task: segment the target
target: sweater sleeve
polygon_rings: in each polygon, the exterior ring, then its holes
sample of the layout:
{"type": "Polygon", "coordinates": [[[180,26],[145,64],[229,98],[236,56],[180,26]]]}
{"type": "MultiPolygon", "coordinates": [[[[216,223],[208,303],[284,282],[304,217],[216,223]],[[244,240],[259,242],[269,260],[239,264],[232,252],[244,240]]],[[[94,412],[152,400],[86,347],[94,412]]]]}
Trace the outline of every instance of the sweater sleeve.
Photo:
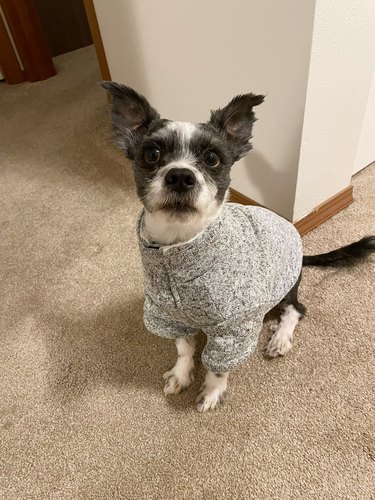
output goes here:
{"type": "Polygon", "coordinates": [[[209,370],[216,373],[221,373],[229,371],[233,369],[245,361],[251,354],[255,350],[263,323],[263,315],[259,313],[236,316],[216,325],[211,325],[203,329],[204,332],[207,336],[207,342],[202,354],[202,364],[209,370]]]}

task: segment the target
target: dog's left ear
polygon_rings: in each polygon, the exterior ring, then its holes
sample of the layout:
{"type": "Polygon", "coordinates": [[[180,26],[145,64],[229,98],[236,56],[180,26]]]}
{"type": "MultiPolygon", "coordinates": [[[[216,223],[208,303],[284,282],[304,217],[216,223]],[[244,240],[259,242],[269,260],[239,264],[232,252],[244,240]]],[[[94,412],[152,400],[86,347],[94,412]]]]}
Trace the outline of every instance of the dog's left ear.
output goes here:
{"type": "Polygon", "coordinates": [[[235,154],[235,161],[247,154],[252,147],[249,142],[252,136],[252,127],[256,119],[253,111],[253,107],[261,104],[266,96],[249,93],[250,94],[239,95],[233,98],[223,109],[219,109],[211,112],[211,117],[208,123],[220,131],[226,134],[227,138],[233,143],[235,154]]]}
{"type": "Polygon", "coordinates": [[[145,97],[131,88],[124,85],[108,81],[101,81],[100,86],[106,90],[112,98],[112,119],[113,127],[117,141],[120,147],[131,160],[134,159],[134,151],[137,145],[145,133],[151,122],[159,117],[158,113],[149,103],[145,97]]]}

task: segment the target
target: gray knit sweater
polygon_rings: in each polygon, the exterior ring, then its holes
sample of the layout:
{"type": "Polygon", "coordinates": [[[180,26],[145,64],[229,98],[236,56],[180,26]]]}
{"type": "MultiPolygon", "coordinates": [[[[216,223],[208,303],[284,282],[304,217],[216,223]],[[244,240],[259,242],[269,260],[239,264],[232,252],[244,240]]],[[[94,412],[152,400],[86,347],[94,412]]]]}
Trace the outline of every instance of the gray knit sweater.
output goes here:
{"type": "Polygon", "coordinates": [[[202,354],[202,362],[206,368],[214,372],[227,372],[246,360],[255,349],[265,314],[282,300],[297,281],[302,268],[302,249],[300,236],[292,224],[270,211],[262,208],[229,203],[224,206],[219,217],[196,238],[182,245],[166,248],[149,245],[141,236],[144,212],[139,216],[137,230],[144,272],[145,301],[144,308],[144,322],[147,329],[156,335],[168,338],[186,337],[202,330],[207,336],[207,342],[202,354]]]}

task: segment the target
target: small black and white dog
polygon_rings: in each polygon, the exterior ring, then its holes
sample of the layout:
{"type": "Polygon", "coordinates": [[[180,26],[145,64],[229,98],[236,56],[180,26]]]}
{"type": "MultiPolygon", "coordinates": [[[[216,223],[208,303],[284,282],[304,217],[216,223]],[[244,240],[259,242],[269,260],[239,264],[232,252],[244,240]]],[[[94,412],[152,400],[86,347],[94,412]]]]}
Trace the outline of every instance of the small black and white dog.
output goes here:
{"type": "MultiPolygon", "coordinates": [[[[144,206],[142,217],[138,224],[140,242],[145,254],[149,252],[146,276],[147,284],[145,325],[159,335],[176,339],[178,357],[175,366],[165,374],[165,394],[177,394],[193,382],[194,326],[205,324],[208,340],[202,359],[207,369],[206,377],[197,399],[199,412],[212,409],[225,399],[229,371],[255,348],[256,341],[246,333],[252,328],[259,329],[266,309],[270,309],[270,301],[261,309],[257,302],[254,306],[254,321],[243,315],[243,323],[238,320],[246,309],[247,297],[256,302],[251,293],[257,287],[259,297],[269,291],[265,266],[262,271],[262,259],[268,250],[263,246],[258,256],[259,266],[250,272],[258,275],[254,282],[243,282],[242,275],[246,269],[227,269],[233,259],[223,252],[214,275],[209,274],[212,264],[210,245],[217,244],[217,230],[225,226],[222,213],[227,200],[231,169],[234,163],[250,151],[254,118],[253,107],[263,103],[264,96],[252,94],[238,95],[225,107],[212,112],[208,122],[197,124],[161,119],[158,113],[143,96],[126,86],[110,82],[101,82],[102,87],[112,96],[112,114],[113,126],[118,144],[128,158],[132,160],[137,193],[144,206]],[[167,251],[171,249],[169,260],[157,261],[152,249],[167,251]],[[186,276],[184,259],[192,259],[186,276]],[[165,309],[155,312],[155,304],[165,304],[165,309]],[[169,274],[165,272],[164,264],[175,268],[169,274]],[[233,333],[233,316],[240,334],[233,333]],[[182,247],[190,249],[185,258],[180,251],[182,247]],[[201,288],[191,288],[191,281],[199,282],[201,288]],[[224,293],[226,301],[221,295],[220,308],[216,296],[224,293]],[[233,279],[233,284],[228,283],[228,271],[233,279]],[[203,292],[197,301],[194,294],[203,292]],[[202,264],[195,261],[202,256],[202,264]],[[178,334],[172,334],[174,325],[178,334]],[[186,316],[179,313],[185,308],[186,316]],[[159,294],[153,294],[153,287],[159,294]]],[[[272,286],[279,291],[278,300],[284,306],[281,319],[266,349],[266,354],[271,357],[285,354],[291,349],[294,329],[306,310],[298,300],[298,288],[300,281],[301,254],[300,264],[292,281],[282,289],[282,282],[287,283],[287,276],[277,276],[277,271],[273,271],[272,286]]],[[[303,257],[303,265],[326,266],[351,263],[364,257],[375,250],[375,236],[370,236],[345,247],[325,254],[303,257]]],[[[262,220],[268,220],[268,227],[259,225],[254,215],[250,227],[253,248],[266,233],[272,243],[273,220],[278,225],[282,219],[273,219],[270,212],[259,208],[262,220]]],[[[241,219],[241,231],[248,221],[239,207],[237,215],[229,214],[228,241],[233,247],[238,244],[238,237],[232,240],[231,227],[237,224],[236,217],[241,219]]],[[[291,234],[295,230],[283,226],[281,235],[291,234]]],[[[290,253],[288,249],[278,248],[278,255],[290,253]]],[[[283,236],[276,241],[279,246],[284,244],[283,236]]],[[[251,260],[241,259],[246,265],[251,266],[251,260]]],[[[272,260],[273,246],[269,251],[272,260]]]]}

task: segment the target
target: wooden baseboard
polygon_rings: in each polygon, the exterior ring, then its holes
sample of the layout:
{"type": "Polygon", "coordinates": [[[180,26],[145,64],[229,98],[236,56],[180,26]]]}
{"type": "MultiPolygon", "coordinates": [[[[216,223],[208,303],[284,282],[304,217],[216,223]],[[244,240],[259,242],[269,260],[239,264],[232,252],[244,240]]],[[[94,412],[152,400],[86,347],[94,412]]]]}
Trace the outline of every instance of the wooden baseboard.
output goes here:
{"type": "Polygon", "coordinates": [[[309,214],[293,224],[302,236],[307,233],[349,205],[354,201],[353,196],[353,187],[350,185],[317,207],[309,214]]]}
{"type": "MultiPolygon", "coordinates": [[[[302,236],[306,234],[349,205],[353,202],[353,188],[351,185],[346,188],[329,199],[317,207],[309,214],[293,224],[302,236]]],[[[230,202],[239,203],[245,205],[263,206],[235,190],[230,187],[230,202]]]]}
{"type": "Polygon", "coordinates": [[[104,48],[99,26],[98,23],[94,4],[92,0],[84,0],[84,4],[92,37],[96,51],[98,61],[101,72],[102,80],[111,80],[111,76],[104,48]]]}
{"type": "Polygon", "coordinates": [[[237,203],[245,205],[250,205],[261,206],[260,204],[253,200],[240,193],[232,188],[230,188],[230,194],[229,201],[235,203],[237,203]]]}

